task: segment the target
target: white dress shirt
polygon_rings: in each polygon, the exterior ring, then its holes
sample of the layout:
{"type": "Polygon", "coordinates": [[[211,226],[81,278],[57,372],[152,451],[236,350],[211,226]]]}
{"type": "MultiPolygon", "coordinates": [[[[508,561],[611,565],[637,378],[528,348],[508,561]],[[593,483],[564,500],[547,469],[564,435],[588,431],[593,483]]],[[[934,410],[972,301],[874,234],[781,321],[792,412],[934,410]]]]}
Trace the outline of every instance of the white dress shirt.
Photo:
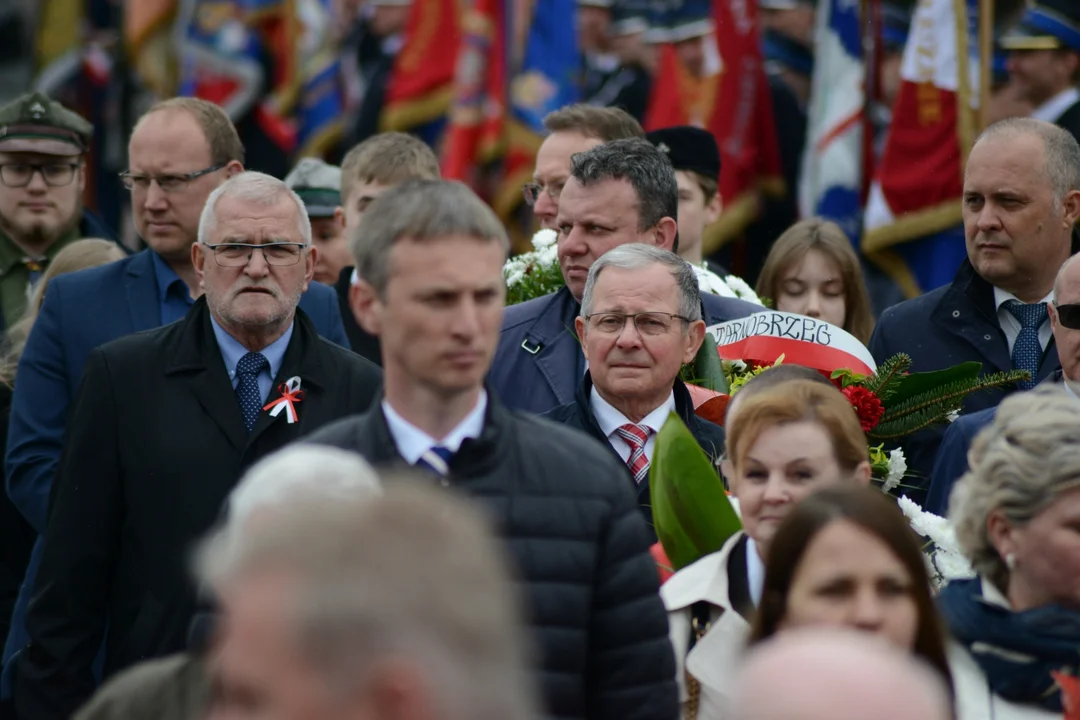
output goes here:
{"type": "MultiPolygon", "coordinates": [[[[630,458],[630,446],[616,432],[617,428],[632,422],[618,410],[602,398],[594,386],[591,391],[591,404],[592,414],[611,445],[625,462],[630,458]]],[[[655,437],[668,418],[670,413],[676,411],[673,391],[664,403],[651,412],[636,424],[650,429],[649,438],[644,449],[646,457],[651,465],[655,443],[655,437]]]]}
{"type": "MultiPolygon", "coordinates": [[[[1019,320],[1003,306],[1009,300],[1019,300],[1013,294],[994,286],[994,297],[999,323],[1006,337],[1010,354],[1011,354],[1017,338],[1022,328],[1019,320]]],[[[1051,340],[1052,332],[1048,316],[1038,329],[1038,339],[1043,352],[1051,340]]],[[[1048,304],[1052,301],[1053,294],[1051,291],[1041,302],[1048,304]]]]}
{"type": "Polygon", "coordinates": [[[406,420],[392,408],[388,401],[384,399],[381,404],[388,428],[400,455],[410,464],[415,464],[425,452],[436,446],[444,447],[456,454],[465,438],[478,438],[482,433],[487,404],[486,391],[482,391],[475,407],[465,418],[442,439],[435,439],[406,420]]]}
{"type": "Polygon", "coordinates": [[[754,607],[759,607],[763,593],[763,588],[765,576],[765,566],[753,539],[748,537],[746,551],[747,575],[749,591],[754,607]]]}
{"type": "Polygon", "coordinates": [[[1074,87],[1069,87],[1036,108],[1031,112],[1030,117],[1054,124],[1069,108],[1080,100],[1080,90],[1074,87]]]}

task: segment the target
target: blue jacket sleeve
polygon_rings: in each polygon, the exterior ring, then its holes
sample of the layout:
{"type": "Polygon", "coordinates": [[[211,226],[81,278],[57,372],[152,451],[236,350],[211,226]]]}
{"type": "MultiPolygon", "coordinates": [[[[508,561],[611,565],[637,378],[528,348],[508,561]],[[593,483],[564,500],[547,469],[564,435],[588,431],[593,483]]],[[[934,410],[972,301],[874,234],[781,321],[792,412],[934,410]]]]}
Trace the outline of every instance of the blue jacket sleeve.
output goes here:
{"type": "MultiPolygon", "coordinates": [[[[339,306],[336,291],[332,288],[313,281],[305,295],[310,297],[311,301],[317,300],[318,312],[310,312],[309,314],[319,334],[325,339],[347,349],[352,349],[346,333],[339,306]]],[[[313,302],[308,306],[313,308],[317,305],[313,302]]]]}
{"type": "Polygon", "coordinates": [[[62,344],[62,298],[50,288],[19,362],[12,405],[5,463],[8,494],[16,507],[39,534],[44,533],[52,483],[63,446],[67,412],[71,401],[69,375],[62,344]]]}
{"type": "Polygon", "coordinates": [[[939,448],[933,467],[925,510],[943,517],[947,515],[949,498],[953,485],[968,470],[967,455],[970,443],[967,424],[962,417],[947,428],[939,448]]]}

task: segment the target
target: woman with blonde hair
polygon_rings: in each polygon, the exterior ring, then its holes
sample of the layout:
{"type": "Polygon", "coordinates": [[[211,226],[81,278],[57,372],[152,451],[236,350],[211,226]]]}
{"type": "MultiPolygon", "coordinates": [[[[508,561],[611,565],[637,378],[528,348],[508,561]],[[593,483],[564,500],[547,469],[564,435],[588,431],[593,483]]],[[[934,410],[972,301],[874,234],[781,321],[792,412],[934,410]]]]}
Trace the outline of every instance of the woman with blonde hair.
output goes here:
{"type": "Polygon", "coordinates": [[[69,245],[56,254],[31,293],[27,309],[22,318],[7,331],[3,359],[0,363],[0,383],[9,386],[13,385],[18,363],[34,323],[40,311],[49,282],[59,275],[100,266],[122,259],[127,255],[122,248],[113,241],[97,238],[84,238],[69,245]]]}
{"type": "Polygon", "coordinates": [[[761,599],[764,576],[764,562],[776,530],[798,502],[820,488],[868,485],[871,473],[866,439],[855,413],[845,397],[832,385],[806,380],[790,380],[745,398],[739,405],[737,422],[728,427],[728,457],[725,471],[734,497],[739,501],[744,529],[717,551],[680,570],[660,588],[669,616],[669,631],[677,662],[677,680],[686,717],[717,720],[727,717],[735,671],[750,633],[750,622],[761,599]]]}
{"type": "Polygon", "coordinates": [[[956,687],[959,720],[1019,720],[1063,717],[1063,691],[1057,675],[1075,677],[1080,671],[1080,400],[1063,386],[1043,384],[1030,391],[1014,394],[1000,404],[993,423],[978,435],[969,454],[970,469],[956,484],[950,498],[950,516],[960,545],[979,576],[972,580],[952,581],[942,592],[938,602],[955,642],[950,649],[950,662],[956,687]]]}
{"type": "MultiPolygon", "coordinates": [[[[0,457],[5,454],[12,395],[18,364],[31,330],[40,310],[49,282],[59,275],[106,264],[125,257],[125,251],[113,241],[93,238],[73,242],[56,254],[34,289],[23,317],[8,330],[0,363],[0,457]]],[[[31,555],[36,536],[33,529],[10,500],[5,491],[0,498],[0,642],[4,642],[10,632],[13,638],[24,639],[21,627],[11,628],[10,623],[21,583],[33,575],[31,555]]]]}
{"type": "Polygon", "coordinates": [[[868,343],[873,329],[874,319],[859,260],[849,238],[837,224],[820,218],[810,218],[794,224],[775,241],[760,272],[755,290],[759,297],[769,297],[777,310],[818,318],[844,329],[864,344],[868,343]]]}

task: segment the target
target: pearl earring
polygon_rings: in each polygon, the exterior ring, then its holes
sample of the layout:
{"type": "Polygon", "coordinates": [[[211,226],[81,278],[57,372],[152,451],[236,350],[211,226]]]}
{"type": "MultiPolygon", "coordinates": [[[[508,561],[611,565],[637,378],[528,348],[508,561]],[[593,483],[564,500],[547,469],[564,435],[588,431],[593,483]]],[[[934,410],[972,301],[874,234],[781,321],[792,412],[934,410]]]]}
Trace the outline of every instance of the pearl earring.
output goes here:
{"type": "Polygon", "coordinates": [[[1004,557],[1004,559],[1007,569],[1011,572],[1015,570],[1016,564],[1016,556],[1012,553],[1007,553],[1004,557]]]}

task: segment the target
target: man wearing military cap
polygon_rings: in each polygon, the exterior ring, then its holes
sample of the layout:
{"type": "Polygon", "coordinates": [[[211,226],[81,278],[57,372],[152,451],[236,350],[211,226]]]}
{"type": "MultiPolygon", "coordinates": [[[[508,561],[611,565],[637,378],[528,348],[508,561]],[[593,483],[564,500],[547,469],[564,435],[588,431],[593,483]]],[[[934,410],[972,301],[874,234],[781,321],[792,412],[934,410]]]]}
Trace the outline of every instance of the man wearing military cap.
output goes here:
{"type": "Polygon", "coordinates": [[[19,319],[25,310],[29,288],[39,278],[51,258],[65,246],[84,236],[113,238],[113,234],[82,208],[82,194],[85,184],[84,159],[94,127],[79,115],[40,93],[25,94],[0,110],[0,320],[5,328],[19,319]]]}
{"type": "MultiPolygon", "coordinates": [[[[679,199],[677,223],[679,235],[678,255],[685,260],[699,266],[703,264],[703,240],[706,228],[717,220],[721,212],[722,204],[718,189],[721,160],[718,146],[714,137],[709,131],[691,126],[676,126],[648,132],[646,138],[669,158],[675,171],[679,199]]],[[[709,263],[708,269],[719,274],[726,274],[720,266],[709,263]]]]}
{"type": "Polygon", "coordinates": [[[1002,37],[999,44],[1009,53],[1008,68],[1010,78],[1019,91],[1035,108],[1030,115],[1034,118],[1054,123],[1070,131],[1074,137],[1080,139],[1080,90],[1076,87],[1080,79],[1080,3],[1075,0],[1039,0],[1028,8],[1017,25],[1002,37]]]}
{"type": "Polygon", "coordinates": [[[312,231],[312,241],[318,252],[314,273],[314,280],[331,286],[335,284],[344,268],[352,264],[345,234],[345,219],[341,204],[341,169],[316,158],[302,158],[284,180],[287,186],[299,195],[305,205],[312,231]]]}

